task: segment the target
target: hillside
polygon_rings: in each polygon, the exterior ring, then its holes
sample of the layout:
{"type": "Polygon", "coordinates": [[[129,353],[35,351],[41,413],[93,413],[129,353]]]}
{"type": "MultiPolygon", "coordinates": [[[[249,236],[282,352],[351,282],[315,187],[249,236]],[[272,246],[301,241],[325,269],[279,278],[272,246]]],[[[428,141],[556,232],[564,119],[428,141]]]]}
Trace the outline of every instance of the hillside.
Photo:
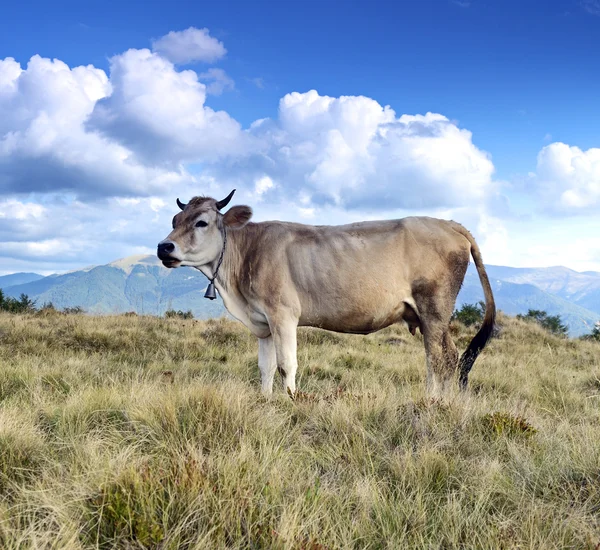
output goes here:
{"type": "MultiPolygon", "coordinates": [[[[210,548],[275,548],[299,550],[405,548],[560,550],[567,548],[594,550],[600,541],[600,489],[598,467],[600,463],[600,344],[551,337],[536,326],[500,316],[501,331],[474,365],[468,393],[433,402],[426,397],[423,341],[397,326],[370,336],[343,336],[307,328],[299,332],[299,394],[293,402],[278,388],[269,402],[260,396],[256,341],[240,323],[223,320],[203,322],[138,316],[90,317],[47,313],[23,317],[0,314],[0,549],[9,550],[32,548],[156,548],[186,550],[210,548]]],[[[461,351],[473,333],[453,324],[453,333],[461,351]]]]}
{"type": "Polygon", "coordinates": [[[544,291],[594,312],[600,316],[600,272],[586,272],[580,273],[562,266],[545,268],[515,268],[490,265],[486,267],[490,276],[508,282],[519,284],[531,284],[544,291]]]}
{"type": "MultiPolygon", "coordinates": [[[[497,307],[507,314],[514,315],[521,313],[525,313],[530,309],[536,309],[545,311],[551,315],[560,315],[563,320],[568,327],[570,336],[578,336],[589,333],[600,318],[600,313],[591,311],[560,297],[540,289],[532,284],[526,283],[517,284],[496,278],[493,274],[497,272],[493,269],[488,270],[497,307]]],[[[483,299],[483,293],[478,276],[474,268],[470,266],[462,288],[457,299],[457,308],[466,303],[475,303],[483,299]]]]}
{"type": "Polygon", "coordinates": [[[36,300],[39,305],[50,301],[58,308],[81,306],[88,312],[99,314],[120,313],[132,311],[142,314],[162,315],[168,309],[192,310],[197,319],[221,316],[225,311],[220,298],[214,301],[205,300],[203,296],[207,285],[207,281],[202,273],[192,268],[166,269],[155,256],[141,255],[118,260],[106,265],[94,266],[60,275],[54,275],[27,283],[6,288],[5,293],[9,296],[18,297],[22,292],[36,300]]]}

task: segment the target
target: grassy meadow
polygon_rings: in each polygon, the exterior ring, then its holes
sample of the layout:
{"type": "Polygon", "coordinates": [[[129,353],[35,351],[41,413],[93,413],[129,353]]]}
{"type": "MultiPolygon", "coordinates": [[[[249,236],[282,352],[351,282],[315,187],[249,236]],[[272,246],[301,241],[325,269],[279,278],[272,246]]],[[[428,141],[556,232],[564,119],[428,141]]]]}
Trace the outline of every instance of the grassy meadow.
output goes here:
{"type": "MultiPolygon", "coordinates": [[[[426,397],[423,342],[399,325],[370,336],[344,336],[311,329],[299,331],[299,395],[294,402],[284,394],[277,376],[275,395],[269,401],[261,397],[256,342],[241,324],[225,320],[200,321],[133,316],[94,317],[51,313],[27,315],[0,314],[0,547],[4,549],[213,549],[304,549],[533,549],[600,548],[600,344],[554,337],[533,324],[500,316],[501,331],[474,365],[468,393],[433,402],[426,397]]],[[[475,331],[453,324],[454,338],[461,351],[475,331]]]]}

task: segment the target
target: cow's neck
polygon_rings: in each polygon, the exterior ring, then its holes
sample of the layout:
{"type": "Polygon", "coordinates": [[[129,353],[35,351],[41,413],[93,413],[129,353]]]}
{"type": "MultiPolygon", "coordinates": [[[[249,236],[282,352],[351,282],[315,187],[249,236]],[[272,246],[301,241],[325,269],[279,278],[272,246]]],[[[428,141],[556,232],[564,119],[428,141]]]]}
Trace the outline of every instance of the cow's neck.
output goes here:
{"type": "MultiPolygon", "coordinates": [[[[245,234],[247,230],[245,227],[240,229],[232,230],[227,231],[227,242],[222,263],[218,271],[218,275],[214,280],[217,290],[223,300],[225,306],[232,315],[248,326],[247,320],[243,318],[243,313],[246,309],[246,301],[239,291],[237,283],[237,277],[239,276],[241,264],[246,252],[248,241],[245,234]]],[[[214,261],[198,268],[209,280],[213,279],[218,263],[218,255],[214,261]]]]}
{"type": "MultiPolygon", "coordinates": [[[[251,240],[248,235],[250,228],[246,226],[239,229],[231,229],[227,230],[227,240],[222,263],[218,271],[218,275],[215,281],[220,292],[222,288],[224,292],[238,291],[236,281],[240,273],[240,269],[248,248],[251,244],[251,240]]],[[[206,277],[213,280],[215,271],[217,268],[220,254],[218,254],[212,262],[198,268],[206,277]]]]}
{"type": "Polygon", "coordinates": [[[233,245],[229,241],[230,237],[228,232],[226,240],[223,232],[224,239],[222,247],[218,255],[215,260],[202,266],[196,266],[196,268],[202,272],[210,281],[217,283],[217,276],[222,282],[225,281],[223,270],[224,272],[224,267],[220,265],[221,259],[221,255],[223,255],[223,262],[225,259],[225,255],[230,247],[233,245]]]}

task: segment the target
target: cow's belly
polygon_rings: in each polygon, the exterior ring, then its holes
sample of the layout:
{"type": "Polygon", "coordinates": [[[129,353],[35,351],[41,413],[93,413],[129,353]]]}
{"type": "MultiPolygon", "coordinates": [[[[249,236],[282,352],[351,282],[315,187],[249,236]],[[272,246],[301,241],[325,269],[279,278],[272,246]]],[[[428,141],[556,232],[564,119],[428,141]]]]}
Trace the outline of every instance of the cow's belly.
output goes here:
{"type": "Polygon", "coordinates": [[[299,321],[299,326],[310,326],[343,333],[368,334],[405,320],[407,308],[406,304],[402,302],[384,307],[374,307],[362,308],[356,307],[348,309],[333,309],[328,312],[316,312],[312,311],[302,315],[299,321]]]}

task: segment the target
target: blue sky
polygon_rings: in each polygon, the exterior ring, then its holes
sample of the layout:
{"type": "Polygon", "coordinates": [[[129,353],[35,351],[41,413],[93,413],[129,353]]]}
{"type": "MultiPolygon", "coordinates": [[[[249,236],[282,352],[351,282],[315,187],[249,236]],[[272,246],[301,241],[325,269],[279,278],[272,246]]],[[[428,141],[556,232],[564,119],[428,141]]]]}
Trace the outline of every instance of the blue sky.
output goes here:
{"type": "Polygon", "coordinates": [[[72,66],[91,63],[107,71],[110,57],[132,47],[148,47],[151,38],[157,38],[174,29],[209,27],[212,35],[226,43],[229,54],[221,65],[235,80],[239,92],[215,98],[209,104],[226,110],[245,126],[258,118],[275,115],[279,98],[287,91],[314,88],[324,95],[365,95],[405,113],[440,112],[472,131],[477,145],[492,153],[499,178],[534,169],[536,152],[549,139],[579,144],[584,149],[597,145],[600,111],[598,107],[600,32],[600,15],[592,15],[579,0],[545,1],[523,0],[454,2],[450,0],[344,2],[340,1],[178,2],[55,2],[50,10],[46,2],[12,2],[0,36],[0,52],[24,63],[35,53],[60,59],[72,66]],[[265,89],[258,89],[248,79],[263,78],[265,89]]]}
{"type": "MultiPolygon", "coordinates": [[[[86,228],[83,211],[106,211],[119,201],[151,201],[156,225],[138,244],[130,242],[115,249],[104,246],[100,235],[94,235],[94,244],[79,249],[96,251],[56,258],[34,239],[55,243],[67,238],[63,234],[47,235],[25,214],[23,235],[13,240],[0,226],[0,237],[19,253],[4,253],[0,271],[11,271],[10,265],[52,271],[110,258],[109,254],[151,250],[151,240],[168,217],[159,204],[206,181],[210,189],[225,191],[227,184],[243,181],[243,173],[251,174],[246,199],[258,199],[257,216],[268,217],[273,210],[294,217],[298,214],[281,208],[282,201],[299,203],[307,223],[323,223],[319,216],[325,204],[319,197],[328,193],[334,197],[345,189],[341,183],[330,188],[327,169],[308,168],[300,162],[286,166],[263,134],[262,154],[278,165],[271,171],[263,168],[259,158],[248,159],[244,146],[222,138],[228,131],[222,125],[214,128],[214,142],[237,153],[226,160],[214,161],[222,151],[192,150],[163,136],[150,144],[145,124],[117,101],[119,83],[113,61],[130,49],[152,49],[152,43],[171,32],[204,28],[227,52],[209,63],[203,58],[174,63],[174,71],[193,70],[204,85],[210,85],[203,76],[216,67],[227,81],[220,95],[208,92],[202,106],[225,112],[244,132],[256,119],[271,119],[278,130],[297,137],[287,140],[298,145],[298,120],[293,128],[282,119],[280,101],[286,94],[316,91],[319,97],[365,96],[383,107],[390,105],[397,117],[438,113],[472,135],[462,149],[467,167],[487,153],[494,173],[481,163],[472,185],[462,191],[458,183],[446,189],[442,175],[439,180],[431,180],[431,170],[445,171],[451,179],[457,176],[458,167],[441,161],[442,168],[395,170],[395,177],[415,177],[415,186],[401,186],[402,192],[421,187],[419,178],[424,174],[429,195],[438,192],[440,200],[399,201],[396,209],[357,208],[364,195],[336,202],[335,215],[327,214],[340,222],[365,217],[399,216],[413,213],[453,216],[471,227],[478,238],[489,240],[487,256],[494,262],[525,265],[527,260],[549,265],[558,262],[578,269],[600,269],[600,248],[589,251],[599,233],[595,213],[600,209],[600,178],[595,152],[600,145],[599,73],[597,52],[600,51],[600,0],[516,1],[452,0],[342,2],[19,2],[3,8],[5,17],[0,22],[0,59],[12,58],[24,69],[34,55],[63,61],[70,68],[90,65],[108,75],[111,91],[105,91],[91,114],[86,111],[80,123],[88,139],[91,132],[130,151],[143,170],[155,169],[149,159],[159,151],[163,167],[170,163],[172,185],[158,184],[149,191],[140,183],[104,189],[101,174],[91,172],[77,160],[71,170],[64,160],[59,172],[49,159],[18,149],[27,162],[27,178],[48,172],[48,183],[23,189],[18,172],[26,161],[6,169],[5,180],[14,181],[3,186],[0,172],[0,212],[3,199],[7,210],[16,204],[40,205],[39,221],[67,200],[81,204],[82,212],[75,222],[86,228]],[[452,194],[476,190],[479,216],[464,213],[469,201],[458,202],[452,194]],[[565,235],[572,231],[586,257],[576,257],[565,235]],[[577,150],[549,148],[541,166],[538,156],[544,148],[559,143],[577,150]],[[184,166],[186,176],[176,180],[173,166],[184,166]],[[257,182],[267,176],[267,190],[257,194],[257,182]],[[575,173],[567,173],[555,167],[569,162],[575,173]],[[536,239],[524,248],[521,234],[536,239]],[[13,243],[28,243],[31,255],[13,243]],[[71,185],[60,185],[60,180],[74,178],[71,185]],[[552,231],[563,237],[547,241],[552,231]],[[563,252],[552,251],[553,244],[564,248],[563,252]],[[547,251],[535,256],[530,249],[547,251]],[[308,179],[313,187],[302,188],[308,179]]],[[[44,96],[44,81],[36,80],[41,93],[31,95],[24,81],[15,94],[23,94],[21,108],[40,114],[39,97],[44,96]]],[[[368,176],[389,182],[381,191],[393,188],[394,180],[386,171],[391,161],[383,159],[368,176]]],[[[27,133],[29,127],[22,126],[22,119],[0,126],[0,141],[11,132],[27,133]]],[[[346,170],[364,170],[364,156],[375,158],[372,149],[346,170]]],[[[123,77],[132,74],[133,58],[123,61],[123,77]]],[[[427,130],[438,132],[438,122],[426,121],[427,130]]],[[[320,134],[303,135],[302,140],[317,142],[320,134]]],[[[173,95],[160,101],[174,102],[173,95]]]]}

